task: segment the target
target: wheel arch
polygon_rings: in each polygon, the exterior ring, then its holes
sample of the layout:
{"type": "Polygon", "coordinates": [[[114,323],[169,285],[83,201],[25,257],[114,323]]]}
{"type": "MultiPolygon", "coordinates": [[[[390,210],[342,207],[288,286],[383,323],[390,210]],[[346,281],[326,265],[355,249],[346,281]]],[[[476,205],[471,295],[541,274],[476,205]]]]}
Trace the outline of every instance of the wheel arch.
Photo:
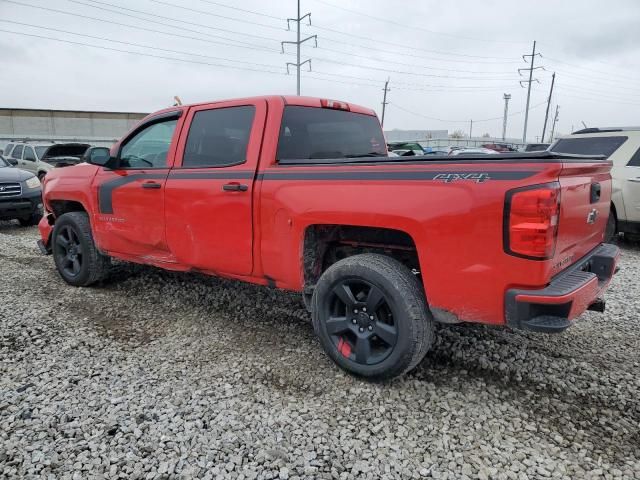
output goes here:
{"type": "Polygon", "coordinates": [[[372,226],[341,224],[311,224],[304,229],[302,254],[305,294],[311,294],[315,284],[324,271],[335,262],[344,258],[363,253],[380,253],[396,259],[419,275],[420,265],[415,239],[407,232],[391,228],[372,226]]]}

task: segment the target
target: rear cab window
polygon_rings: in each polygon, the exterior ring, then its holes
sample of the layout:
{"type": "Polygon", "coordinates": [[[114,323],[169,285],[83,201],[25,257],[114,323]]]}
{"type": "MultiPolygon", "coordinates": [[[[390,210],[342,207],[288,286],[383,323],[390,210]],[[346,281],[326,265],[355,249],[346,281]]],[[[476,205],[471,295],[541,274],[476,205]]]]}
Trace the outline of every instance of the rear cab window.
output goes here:
{"type": "Polygon", "coordinates": [[[299,106],[287,106],[284,111],[278,144],[277,161],[290,160],[345,158],[375,157],[387,157],[387,152],[385,140],[378,120],[375,116],[334,109],[299,106]]]}
{"type": "Polygon", "coordinates": [[[569,154],[586,155],[603,155],[608,158],[625,143],[628,138],[627,136],[604,136],[600,137],[564,138],[557,141],[555,145],[551,148],[552,152],[569,154]]]}

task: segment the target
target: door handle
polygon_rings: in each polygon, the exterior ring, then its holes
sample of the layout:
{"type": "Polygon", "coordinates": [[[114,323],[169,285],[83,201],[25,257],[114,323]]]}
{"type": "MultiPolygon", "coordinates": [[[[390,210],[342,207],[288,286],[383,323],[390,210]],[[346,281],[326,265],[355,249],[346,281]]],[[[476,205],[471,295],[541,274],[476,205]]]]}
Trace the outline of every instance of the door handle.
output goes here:
{"type": "Polygon", "coordinates": [[[636,178],[632,178],[628,179],[629,182],[638,183],[640,183],[640,177],[634,177],[636,178]]]}
{"type": "Polygon", "coordinates": [[[242,184],[235,182],[231,182],[222,186],[223,191],[239,191],[244,192],[248,190],[248,186],[244,184],[242,184]]]}
{"type": "Polygon", "coordinates": [[[147,182],[142,184],[142,188],[149,189],[159,189],[161,188],[161,184],[154,182],[147,182]]]}

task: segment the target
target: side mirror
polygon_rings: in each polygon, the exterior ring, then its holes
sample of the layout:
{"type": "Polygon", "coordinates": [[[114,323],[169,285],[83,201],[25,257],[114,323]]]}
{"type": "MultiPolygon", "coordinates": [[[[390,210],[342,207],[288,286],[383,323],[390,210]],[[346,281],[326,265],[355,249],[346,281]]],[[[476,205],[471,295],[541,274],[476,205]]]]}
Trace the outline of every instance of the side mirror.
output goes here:
{"type": "Polygon", "coordinates": [[[16,166],[18,163],[17,159],[12,158],[8,158],[6,159],[12,166],[16,166]]]}
{"type": "Polygon", "coordinates": [[[99,166],[105,166],[109,162],[110,158],[110,149],[106,147],[91,147],[88,151],[84,156],[84,160],[88,163],[99,166]]]}

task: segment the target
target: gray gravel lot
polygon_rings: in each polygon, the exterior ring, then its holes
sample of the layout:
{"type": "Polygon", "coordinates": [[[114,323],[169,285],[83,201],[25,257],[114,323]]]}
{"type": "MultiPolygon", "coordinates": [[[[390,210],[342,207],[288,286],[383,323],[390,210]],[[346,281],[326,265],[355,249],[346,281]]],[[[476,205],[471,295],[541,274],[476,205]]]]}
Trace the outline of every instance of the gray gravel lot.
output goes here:
{"type": "Polygon", "coordinates": [[[41,257],[34,246],[38,230],[0,222],[0,477],[55,478],[422,478],[640,478],[640,247],[625,244],[621,268],[609,291],[607,314],[587,313],[577,325],[562,335],[548,336],[471,326],[439,328],[437,346],[413,373],[389,384],[375,385],[356,380],[337,369],[322,352],[298,295],[196,275],[175,274],[140,266],[119,264],[108,282],[97,288],[78,289],[65,285],[55,272],[51,257],[41,257]]]}

